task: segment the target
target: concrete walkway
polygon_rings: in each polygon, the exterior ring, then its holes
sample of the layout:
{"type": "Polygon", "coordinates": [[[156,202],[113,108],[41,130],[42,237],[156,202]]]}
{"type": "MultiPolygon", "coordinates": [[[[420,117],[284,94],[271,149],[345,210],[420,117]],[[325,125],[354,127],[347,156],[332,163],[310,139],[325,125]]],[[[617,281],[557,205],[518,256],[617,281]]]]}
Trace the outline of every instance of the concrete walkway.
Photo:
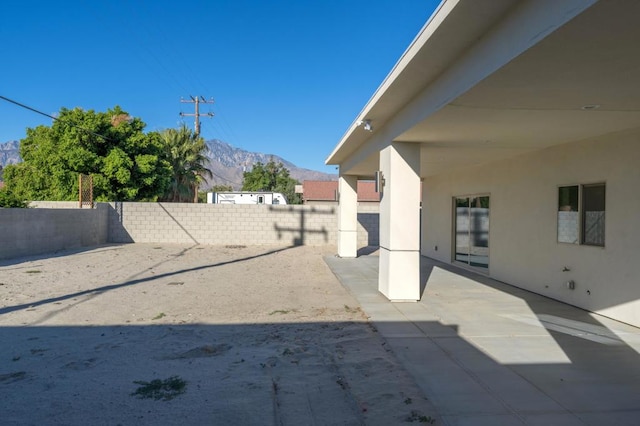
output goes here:
{"type": "Polygon", "coordinates": [[[398,357],[437,409],[446,425],[640,425],[640,329],[462,270],[422,257],[422,282],[426,284],[421,302],[415,303],[391,303],[377,291],[378,257],[362,256],[355,259],[325,258],[326,262],[345,287],[349,289],[398,357]]]}

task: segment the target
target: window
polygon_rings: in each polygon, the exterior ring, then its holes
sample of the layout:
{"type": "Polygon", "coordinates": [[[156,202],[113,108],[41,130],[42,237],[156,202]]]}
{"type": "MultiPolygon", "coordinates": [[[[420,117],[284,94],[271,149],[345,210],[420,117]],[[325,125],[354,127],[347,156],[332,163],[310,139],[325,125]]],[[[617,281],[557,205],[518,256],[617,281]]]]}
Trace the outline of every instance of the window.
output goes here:
{"type": "Polygon", "coordinates": [[[558,242],[564,243],[600,246],[605,246],[605,199],[606,187],[604,183],[596,184],[563,186],[558,189],[558,242]]]}
{"type": "Polygon", "coordinates": [[[579,240],[579,186],[567,186],[559,188],[558,217],[558,242],[574,244],[578,244],[579,240]]]}
{"type": "Polygon", "coordinates": [[[605,184],[597,184],[595,185],[585,185],[582,189],[582,243],[588,245],[605,246],[605,184]]]}

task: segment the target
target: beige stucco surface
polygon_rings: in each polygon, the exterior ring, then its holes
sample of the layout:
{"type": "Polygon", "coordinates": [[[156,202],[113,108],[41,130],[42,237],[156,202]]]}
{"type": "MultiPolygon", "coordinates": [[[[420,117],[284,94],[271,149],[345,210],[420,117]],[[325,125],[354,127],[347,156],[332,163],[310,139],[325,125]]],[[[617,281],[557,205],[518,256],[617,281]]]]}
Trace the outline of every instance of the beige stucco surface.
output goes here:
{"type": "Polygon", "coordinates": [[[452,261],[452,196],[490,193],[490,262],[489,275],[494,278],[543,295],[638,326],[640,321],[640,281],[637,269],[637,254],[640,247],[640,229],[638,225],[640,170],[640,129],[562,145],[513,158],[425,179],[423,185],[423,217],[422,254],[446,262],[452,261]],[[606,182],[606,247],[557,243],[557,208],[558,186],[595,183],[606,182]],[[565,283],[571,279],[576,282],[575,290],[568,289],[565,283]]]}
{"type": "Polygon", "coordinates": [[[379,290],[391,300],[417,301],[420,297],[419,266],[419,189],[420,185],[419,170],[419,147],[414,144],[397,143],[385,148],[380,154],[380,168],[383,174],[383,189],[380,205],[380,255],[379,290]]]}

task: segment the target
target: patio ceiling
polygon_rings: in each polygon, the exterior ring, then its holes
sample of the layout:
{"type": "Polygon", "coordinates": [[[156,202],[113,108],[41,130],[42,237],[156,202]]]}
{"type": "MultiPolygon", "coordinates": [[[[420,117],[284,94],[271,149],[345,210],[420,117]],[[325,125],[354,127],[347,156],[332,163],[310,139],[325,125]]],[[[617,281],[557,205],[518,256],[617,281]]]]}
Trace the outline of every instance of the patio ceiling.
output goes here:
{"type": "MultiPolygon", "coordinates": [[[[421,173],[423,177],[504,158],[555,145],[599,136],[640,126],[640,26],[636,23],[640,12],[640,2],[621,0],[601,0],[553,32],[463,93],[448,102],[422,120],[389,136],[395,142],[421,143],[421,173]]],[[[414,56],[414,68],[398,74],[393,84],[383,84],[360,116],[375,117],[374,125],[380,126],[392,121],[395,115],[411,101],[409,89],[418,91],[420,86],[427,89],[434,76],[423,74],[423,80],[415,71],[426,66],[431,55],[420,56],[420,52],[414,56]]],[[[341,163],[347,159],[376,134],[351,129],[327,161],[341,163]]],[[[425,46],[432,50],[438,48],[438,39],[433,39],[440,30],[443,36],[463,24],[448,21],[457,17],[469,17],[470,9],[488,3],[462,0],[446,17],[446,25],[440,24],[425,46]]],[[[498,19],[511,12],[515,2],[495,2],[491,15],[485,10],[485,16],[472,32],[474,37],[480,36],[498,19]]],[[[349,173],[367,175],[378,169],[378,151],[374,150],[362,160],[351,165],[349,173]]],[[[458,45],[447,49],[450,55],[464,48],[469,40],[459,34],[458,45]]],[[[440,70],[453,60],[440,53],[435,69],[440,70]]],[[[469,35],[467,29],[459,32],[469,35]]],[[[439,41],[441,47],[446,37],[439,41]]]]}

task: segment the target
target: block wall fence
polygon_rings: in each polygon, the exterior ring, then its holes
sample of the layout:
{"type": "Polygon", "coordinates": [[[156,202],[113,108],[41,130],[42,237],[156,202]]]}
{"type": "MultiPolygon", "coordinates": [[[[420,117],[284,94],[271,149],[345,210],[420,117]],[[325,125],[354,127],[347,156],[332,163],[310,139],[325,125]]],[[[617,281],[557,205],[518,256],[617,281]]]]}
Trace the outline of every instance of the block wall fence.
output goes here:
{"type": "MultiPolygon", "coordinates": [[[[77,202],[33,202],[30,209],[0,209],[0,259],[5,259],[109,243],[177,243],[215,245],[270,245],[277,246],[300,245],[336,245],[337,229],[337,206],[289,205],[255,205],[121,202],[97,203],[94,209],[78,208],[77,202]]],[[[362,247],[378,245],[379,221],[377,206],[364,205],[358,211],[358,246],[362,247]]]]}
{"type": "Polygon", "coordinates": [[[0,208],[0,259],[7,259],[55,252],[62,250],[99,245],[108,242],[108,205],[98,205],[93,209],[79,209],[77,203],[62,203],[54,208],[0,208]]]}

